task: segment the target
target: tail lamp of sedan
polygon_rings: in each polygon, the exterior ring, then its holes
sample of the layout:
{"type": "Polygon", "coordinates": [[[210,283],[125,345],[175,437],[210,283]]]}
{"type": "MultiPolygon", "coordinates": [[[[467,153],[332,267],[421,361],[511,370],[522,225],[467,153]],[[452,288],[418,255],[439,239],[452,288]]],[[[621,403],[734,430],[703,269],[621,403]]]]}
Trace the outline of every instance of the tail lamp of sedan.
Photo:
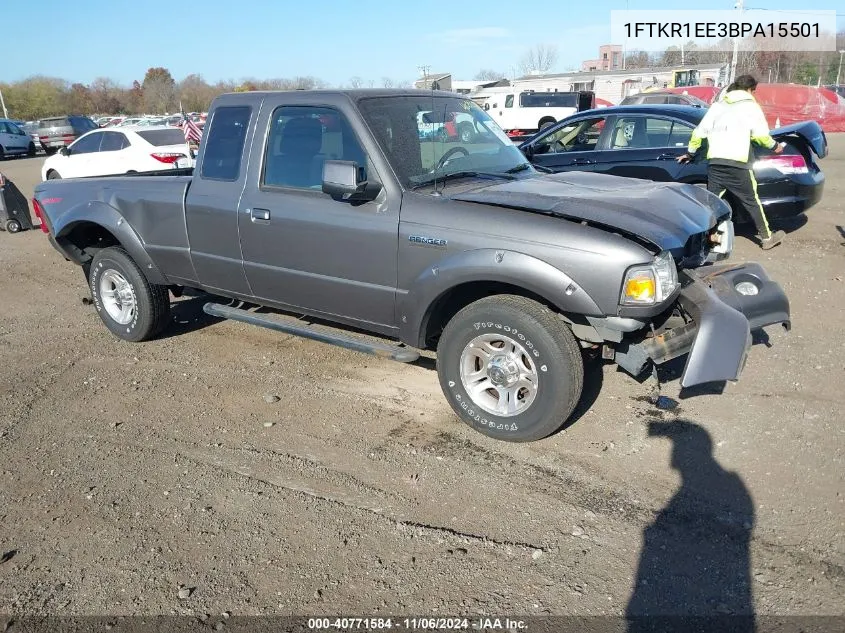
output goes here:
{"type": "Polygon", "coordinates": [[[772,168],[785,175],[796,174],[805,174],[809,172],[807,163],[803,155],[800,154],[780,155],[771,155],[762,157],[757,159],[754,164],[755,170],[761,169],[772,168]]]}
{"type": "Polygon", "coordinates": [[[151,157],[163,163],[168,164],[173,164],[182,159],[187,158],[186,154],[178,153],[152,153],[151,157]]]}

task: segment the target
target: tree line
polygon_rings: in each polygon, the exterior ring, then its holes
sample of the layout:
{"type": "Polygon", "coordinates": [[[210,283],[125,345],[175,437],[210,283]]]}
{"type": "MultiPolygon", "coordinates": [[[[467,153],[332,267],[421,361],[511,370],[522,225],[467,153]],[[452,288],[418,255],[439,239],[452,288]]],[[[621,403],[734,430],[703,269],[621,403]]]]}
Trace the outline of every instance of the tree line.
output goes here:
{"type": "MultiPolygon", "coordinates": [[[[100,77],[88,84],[72,83],[60,78],[41,75],[32,76],[20,81],[0,84],[7,110],[12,118],[24,120],[37,120],[51,116],[71,113],[104,115],[121,114],[125,115],[174,113],[179,111],[180,105],[185,112],[206,112],[213,99],[220,94],[240,91],[311,89],[330,88],[329,84],[316,77],[304,76],[261,80],[250,78],[209,83],[199,74],[191,74],[177,82],[166,67],[148,68],[142,81],[135,80],[128,87],[106,77],[100,77]]],[[[349,87],[408,87],[413,82],[401,82],[385,77],[378,82],[353,76],[349,81],[349,87]]]]}
{"type": "MultiPolygon", "coordinates": [[[[89,84],[72,83],[60,78],[38,75],[16,82],[0,84],[10,116],[17,119],[32,120],[69,113],[108,115],[160,114],[178,112],[180,105],[185,112],[206,111],[215,97],[228,91],[315,89],[332,87],[327,82],[312,76],[270,79],[250,78],[209,83],[199,74],[191,74],[177,82],[166,67],[148,68],[142,81],[135,80],[128,87],[106,77],[97,78],[89,84]]],[[[739,51],[737,73],[752,73],[761,82],[794,83],[811,85],[835,83],[839,67],[840,56],[837,51],[845,49],[845,31],[837,34],[837,50],[826,52],[766,50],[762,47],[749,51],[739,51]]],[[[661,52],[627,51],[625,55],[625,69],[680,66],[714,63],[727,65],[731,62],[731,52],[698,46],[691,42],[682,51],[680,47],[671,47],[661,52]]],[[[518,62],[518,68],[524,75],[551,72],[558,59],[558,48],[553,44],[538,44],[526,52],[518,62]]],[[[411,87],[414,82],[383,77],[377,81],[356,76],[337,88],[411,87]]],[[[506,73],[483,68],[474,77],[480,81],[493,81],[508,78],[506,73]]]]}
{"type": "MultiPolygon", "coordinates": [[[[737,60],[737,73],[749,73],[755,76],[759,81],[769,83],[792,83],[808,85],[831,84],[836,82],[839,70],[840,58],[839,50],[845,49],[845,31],[839,31],[836,36],[836,51],[767,50],[766,45],[758,42],[753,50],[738,51],[737,60]]],[[[689,42],[682,51],[680,47],[673,46],[661,52],[629,51],[625,57],[626,68],[631,69],[658,67],[673,67],[680,68],[681,66],[714,63],[727,65],[731,63],[732,50],[713,50],[717,47],[699,47],[693,42],[689,42]]],[[[778,40],[771,45],[781,48],[789,44],[778,40]]],[[[839,80],[845,79],[844,73],[839,80]]]]}

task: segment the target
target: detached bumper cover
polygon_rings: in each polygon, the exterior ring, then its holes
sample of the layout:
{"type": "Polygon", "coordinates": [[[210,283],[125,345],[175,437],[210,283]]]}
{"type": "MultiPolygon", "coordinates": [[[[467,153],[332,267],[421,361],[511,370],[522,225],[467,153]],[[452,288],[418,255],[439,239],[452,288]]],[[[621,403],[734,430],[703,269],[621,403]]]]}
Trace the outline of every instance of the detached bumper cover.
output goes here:
{"type": "Polygon", "coordinates": [[[635,375],[639,375],[650,361],[658,365],[688,353],[681,381],[682,388],[712,382],[737,381],[744,367],[752,341],[751,332],[769,325],[782,324],[787,330],[791,327],[789,301],[779,284],[771,280],[761,265],[754,263],[714,265],[680,272],[679,278],[682,288],[678,300],[679,305],[693,318],[690,323],[617,350],[616,359],[620,366],[635,375]],[[735,287],[742,282],[750,282],[758,292],[752,295],[740,294],[735,287]]]}

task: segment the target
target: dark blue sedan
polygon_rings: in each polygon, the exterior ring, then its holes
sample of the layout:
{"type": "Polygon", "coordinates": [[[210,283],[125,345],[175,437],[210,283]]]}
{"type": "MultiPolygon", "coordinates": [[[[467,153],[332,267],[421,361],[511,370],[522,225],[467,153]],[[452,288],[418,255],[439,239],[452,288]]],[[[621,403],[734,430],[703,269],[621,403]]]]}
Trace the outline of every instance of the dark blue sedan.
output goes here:
{"type": "MultiPolygon", "coordinates": [[[[681,165],[675,159],[685,152],[693,130],[707,112],[705,108],[681,105],[640,105],[608,107],[579,112],[536,134],[520,144],[520,148],[535,166],[553,171],[591,171],[655,181],[671,181],[707,185],[706,141],[697,161],[681,165]]],[[[804,213],[821,199],[824,183],[824,175],[816,159],[826,157],[828,149],[823,129],[814,121],[807,121],[773,130],[772,137],[788,144],[780,156],[768,150],[754,146],[755,156],[754,173],[758,183],[758,194],[769,218],[786,218],[804,213]]],[[[733,217],[736,223],[750,222],[742,210],[733,217]]],[[[735,209],[742,208],[727,197],[735,209]]]]}

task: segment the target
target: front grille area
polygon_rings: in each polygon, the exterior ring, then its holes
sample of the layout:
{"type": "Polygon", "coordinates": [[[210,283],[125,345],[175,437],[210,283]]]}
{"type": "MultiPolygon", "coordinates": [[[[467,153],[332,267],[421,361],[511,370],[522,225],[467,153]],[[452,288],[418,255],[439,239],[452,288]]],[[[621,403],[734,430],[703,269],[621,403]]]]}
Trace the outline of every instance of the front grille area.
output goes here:
{"type": "Polygon", "coordinates": [[[709,239],[707,233],[702,232],[690,236],[685,245],[683,253],[683,259],[679,264],[679,268],[694,268],[703,264],[706,260],[709,250],[709,239]]]}

